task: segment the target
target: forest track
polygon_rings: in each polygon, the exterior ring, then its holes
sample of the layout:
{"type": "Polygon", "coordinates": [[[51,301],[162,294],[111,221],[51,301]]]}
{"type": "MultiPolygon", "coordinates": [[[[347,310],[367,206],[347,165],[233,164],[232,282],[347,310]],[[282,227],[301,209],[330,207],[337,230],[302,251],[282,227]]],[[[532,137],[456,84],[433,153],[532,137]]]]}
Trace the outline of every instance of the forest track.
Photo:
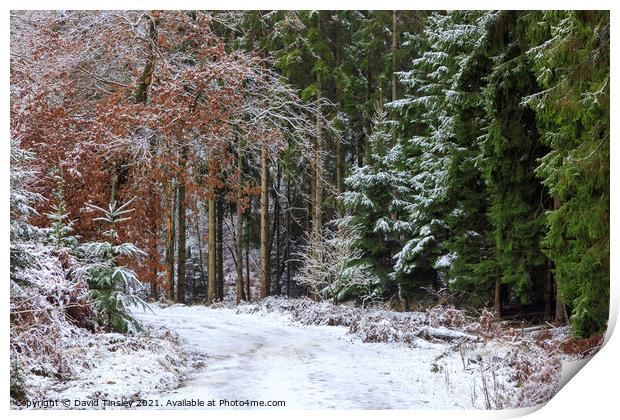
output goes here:
{"type": "Polygon", "coordinates": [[[178,333],[187,352],[206,354],[205,367],[198,371],[179,388],[158,395],[142,396],[148,399],[157,399],[164,409],[168,400],[199,399],[205,401],[214,399],[219,409],[219,400],[286,401],[286,408],[301,409],[407,409],[472,408],[472,386],[474,378],[470,372],[464,370],[458,353],[450,351],[446,344],[423,343],[414,348],[392,343],[364,343],[352,338],[344,327],[320,326],[303,326],[290,323],[284,317],[271,314],[239,314],[233,309],[212,309],[200,306],[173,305],[166,307],[152,306],[153,312],[142,312],[134,314],[140,319],[155,326],[164,326],[178,333]]]}

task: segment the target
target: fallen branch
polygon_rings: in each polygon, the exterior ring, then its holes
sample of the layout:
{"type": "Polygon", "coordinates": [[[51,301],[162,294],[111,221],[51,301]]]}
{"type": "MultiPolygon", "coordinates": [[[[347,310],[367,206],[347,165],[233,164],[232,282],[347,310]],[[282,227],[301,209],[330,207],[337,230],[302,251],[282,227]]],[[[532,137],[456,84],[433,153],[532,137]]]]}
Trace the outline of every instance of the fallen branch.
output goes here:
{"type": "Polygon", "coordinates": [[[475,342],[480,341],[480,337],[462,332],[445,328],[424,327],[415,334],[419,337],[427,340],[434,339],[438,339],[444,341],[450,341],[459,339],[463,339],[475,342]]]}

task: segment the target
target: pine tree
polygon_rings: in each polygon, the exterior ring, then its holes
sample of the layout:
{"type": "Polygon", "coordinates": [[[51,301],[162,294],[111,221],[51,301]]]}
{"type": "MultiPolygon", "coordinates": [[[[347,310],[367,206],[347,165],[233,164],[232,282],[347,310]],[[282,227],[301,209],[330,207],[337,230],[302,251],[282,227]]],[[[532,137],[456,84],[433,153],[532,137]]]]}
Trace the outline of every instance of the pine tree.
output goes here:
{"type": "Polygon", "coordinates": [[[449,269],[452,263],[460,254],[455,246],[450,247],[449,241],[453,239],[452,229],[462,224],[467,213],[464,205],[469,179],[459,178],[461,165],[471,165],[475,139],[467,138],[458,142],[456,111],[462,98],[458,85],[459,72],[462,62],[476,35],[475,15],[467,12],[451,12],[447,14],[435,13],[427,18],[424,34],[407,36],[408,43],[415,45],[422,51],[411,63],[408,70],[398,73],[405,90],[404,98],[388,105],[399,112],[400,116],[398,141],[393,150],[392,171],[399,173],[406,181],[401,188],[403,193],[395,197],[392,206],[403,228],[397,234],[401,237],[402,247],[395,257],[394,278],[399,282],[402,297],[419,291],[421,286],[431,285],[436,288],[447,286],[449,269]]]}
{"type": "Polygon", "coordinates": [[[28,167],[34,160],[34,154],[22,148],[19,140],[11,138],[10,159],[11,164],[10,173],[10,278],[12,282],[27,283],[27,279],[23,278],[20,273],[32,264],[34,257],[33,253],[29,250],[28,243],[40,240],[43,233],[40,228],[33,226],[29,219],[38,213],[33,206],[38,202],[42,201],[43,197],[39,194],[31,191],[29,187],[35,174],[33,170],[28,167]]]}
{"type": "Polygon", "coordinates": [[[493,64],[485,92],[486,109],[489,123],[482,146],[481,162],[490,200],[489,216],[493,226],[502,283],[512,286],[520,302],[534,302],[541,300],[548,267],[546,258],[541,249],[540,243],[544,235],[544,211],[551,205],[548,192],[535,176],[534,171],[537,166],[537,160],[548,151],[540,140],[534,112],[522,104],[522,98],[535,92],[539,89],[526,54],[525,37],[525,25],[520,12],[504,11],[496,14],[488,24],[489,39],[494,49],[492,55],[493,64]]]}
{"type": "Polygon", "coordinates": [[[70,218],[66,208],[66,202],[64,196],[64,180],[61,176],[57,176],[57,187],[53,194],[54,203],[52,205],[52,211],[46,214],[50,222],[50,227],[46,229],[48,239],[52,245],[61,248],[67,248],[72,250],[76,250],[78,245],[78,237],[73,235],[74,229],[74,222],[70,218]]]}
{"type": "Polygon", "coordinates": [[[350,216],[345,218],[359,236],[357,247],[363,251],[363,256],[357,263],[371,266],[374,275],[378,280],[374,294],[385,295],[390,289],[390,281],[388,275],[393,264],[392,257],[397,250],[391,236],[393,232],[402,233],[402,228],[408,228],[398,221],[391,218],[389,211],[394,195],[398,195],[398,188],[407,182],[401,174],[391,171],[391,161],[394,157],[395,151],[389,149],[392,142],[392,130],[387,119],[387,111],[377,102],[376,109],[376,114],[373,120],[373,131],[369,137],[370,163],[361,167],[354,167],[351,174],[345,181],[348,190],[341,194],[340,199],[350,216]]]}
{"type": "Polygon", "coordinates": [[[445,216],[450,235],[444,243],[448,253],[444,260],[451,289],[462,296],[462,301],[478,307],[494,301],[496,313],[501,314],[501,297],[495,300],[494,289],[501,291],[500,277],[492,226],[488,217],[489,199],[478,159],[481,154],[481,141],[488,125],[483,92],[486,87],[486,78],[491,70],[491,60],[488,56],[487,25],[497,12],[477,11],[451,11],[449,15],[450,24],[443,28],[443,37],[450,45],[445,49],[453,55],[456,71],[451,78],[447,110],[453,120],[451,132],[454,146],[448,171],[448,186],[450,193],[450,212],[445,216]]]}
{"type": "MultiPolygon", "coordinates": [[[[547,11],[528,14],[529,34],[533,47],[527,52],[534,65],[534,71],[542,90],[525,99],[536,114],[542,142],[551,149],[541,159],[536,171],[555,199],[557,206],[547,212],[546,221],[547,232],[543,242],[544,251],[553,260],[558,292],[556,296],[558,302],[567,304],[572,310],[571,325],[576,336],[586,336],[604,330],[608,318],[610,277],[609,242],[610,167],[609,60],[610,24],[608,11],[547,11]]],[[[562,320],[563,308],[559,304],[555,319],[562,320]]]]}
{"type": "Polygon", "coordinates": [[[136,332],[142,327],[129,311],[130,306],[147,308],[146,304],[135,293],[141,288],[141,284],[133,270],[124,265],[120,265],[120,259],[130,260],[146,254],[131,243],[120,243],[117,230],[118,225],[128,220],[127,215],[133,210],[128,208],[131,202],[129,201],[120,206],[115,202],[111,203],[108,209],[104,209],[91,204],[87,206],[104,214],[94,219],[108,225],[109,229],[102,234],[109,240],[104,242],[92,242],[83,244],[80,248],[85,262],[81,270],[88,274],[92,301],[100,316],[99,322],[109,331],[128,333],[136,332]]]}

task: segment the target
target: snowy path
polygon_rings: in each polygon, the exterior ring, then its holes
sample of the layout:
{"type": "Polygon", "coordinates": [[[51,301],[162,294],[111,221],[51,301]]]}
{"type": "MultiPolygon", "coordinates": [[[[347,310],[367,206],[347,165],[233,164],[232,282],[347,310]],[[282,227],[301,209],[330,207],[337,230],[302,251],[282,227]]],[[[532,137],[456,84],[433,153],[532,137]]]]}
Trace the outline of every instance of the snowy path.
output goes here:
{"type": "Polygon", "coordinates": [[[143,397],[158,399],[164,407],[167,400],[193,399],[210,400],[284,400],[287,408],[387,409],[472,408],[472,389],[474,377],[464,370],[458,353],[451,352],[446,346],[425,343],[414,349],[398,344],[361,343],[347,335],[345,327],[334,327],[290,325],[284,318],[273,315],[255,314],[237,314],[232,309],[211,309],[204,307],[171,306],[167,308],[152,307],[155,313],[137,313],[138,318],[156,325],[163,325],[179,333],[187,350],[206,354],[205,368],[198,372],[180,388],[164,394],[143,397]]]}

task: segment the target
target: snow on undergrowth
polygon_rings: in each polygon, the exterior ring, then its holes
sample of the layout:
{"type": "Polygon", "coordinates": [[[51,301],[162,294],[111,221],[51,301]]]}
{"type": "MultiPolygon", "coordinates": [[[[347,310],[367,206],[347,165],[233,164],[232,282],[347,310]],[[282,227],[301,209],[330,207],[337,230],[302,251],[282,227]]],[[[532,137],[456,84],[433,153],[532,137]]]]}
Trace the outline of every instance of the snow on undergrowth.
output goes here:
{"type": "Polygon", "coordinates": [[[364,342],[402,342],[415,346],[416,340],[425,339],[429,341],[448,341],[459,340],[476,342],[482,338],[472,333],[477,328],[452,328],[467,326],[474,321],[465,317],[462,311],[451,308],[446,308],[439,311],[435,309],[425,313],[421,312],[397,312],[381,309],[366,309],[349,305],[335,305],[326,301],[320,302],[315,302],[308,298],[298,299],[289,299],[270,297],[252,305],[241,306],[239,311],[245,313],[268,312],[275,312],[287,315],[293,321],[305,325],[317,325],[344,326],[349,328],[349,332],[359,338],[364,342]]]}
{"type": "Polygon", "coordinates": [[[11,282],[10,325],[11,392],[10,399],[12,408],[22,408],[27,401],[47,399],[134,399],[154,391],[177,387],[192,367],[188,362],[189,356],[180,345],[177,335],[166,329],[148,329],[133,336],[114,333],[102,333],[91,320],[91,309],[86,281],[71,270],[76,264],[72,256],[60,249],[38,244],[24,244],[24,248],[34,257],[32,263],[22,271],[27,283],[11,282]]]}
{"type": "MultiPolygon", "coordinates": [[[[53,383],[45,392],[48,398],[60,399],[64,398],[86,400],[137,400],[158,391],[177,388],[185,377],[196,367],[196,362],[180,346],[178,336],[167,329],[152,330],[148,335],[129,336],[115,333],[97,334],[91,335],[82,346],[72,349],[71,356],[75,363],[79,366],[75,375],[67,381],[53,383]]],[[[42,382],[43,387],[47,387],[48,383],[42,382]]]]}
{"type": "MultiPolygon", "coordinates": [[[[472,376],[471,394],[472,404],[482,399],[485,409],[496,409],[525,407],[543,404],[554,396],[558,390],[563,360],[588,356],[600,346],[600,340],[591,340],[579,349],[569,337],[567,328],[548,328],[543,326],[522,328],[496,322],[491,312],[484,310],[479,318],[475,318],[451,306],[437,306],[425,312],[396,312],[384,309],[370,308],[365,309],[349,305],[337,305],[327,302],[315,302],[309,299],[292,299],[271,297],[256,303],[242,306],[237,311],[241,313],[274,313],[286,316],[291,322],[303,325],[323,325],[347,327],[350,334],[364,342],[402,343],[414,349],[423,343],[444,344],[449,352],[459,353],[464,370],[472,376]]],[[[439,374],[443,371],[442,361],[439,357],[430,368],[439,374]]]]}

